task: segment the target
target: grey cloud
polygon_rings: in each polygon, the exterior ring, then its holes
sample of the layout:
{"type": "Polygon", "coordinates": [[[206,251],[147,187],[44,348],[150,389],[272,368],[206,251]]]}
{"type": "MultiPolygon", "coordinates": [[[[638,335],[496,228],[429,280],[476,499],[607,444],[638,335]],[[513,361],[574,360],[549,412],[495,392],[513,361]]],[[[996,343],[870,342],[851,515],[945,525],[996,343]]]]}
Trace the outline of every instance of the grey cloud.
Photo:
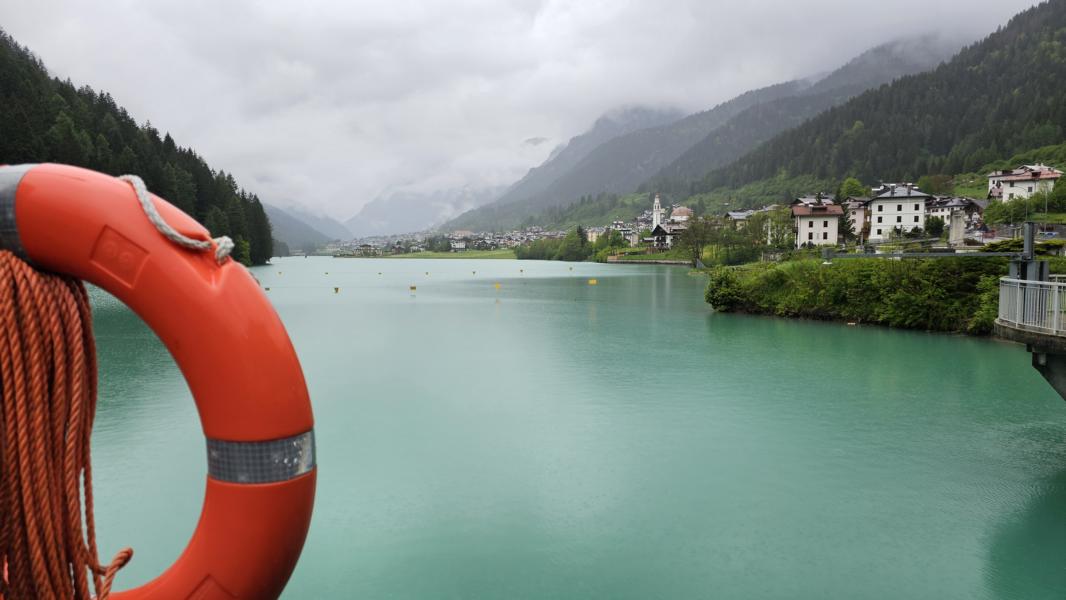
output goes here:
{"type": "Polygon", "coordinates": [[[109,92],[138,119],[148,119],[273,203],[294,204],[344,219],[372,200],[399,192],[486,187],[508,184],[547,156],[553,145],[529,140],[565,140],[584,130],[602,113],[623,105],[675,106],[690,111],[704,109],[747,89],[828,70],[867,48],[907,33],[948,27],[978,38],[1034,2],[1030,0],[898,0],[891,2],[824,0],[671,0],[440,0],[385,0],[285,2],[174,0],[88,3],[75,0],[43,0],[0,4],[0,25],[36,52],[56,74],[109,92]]]}

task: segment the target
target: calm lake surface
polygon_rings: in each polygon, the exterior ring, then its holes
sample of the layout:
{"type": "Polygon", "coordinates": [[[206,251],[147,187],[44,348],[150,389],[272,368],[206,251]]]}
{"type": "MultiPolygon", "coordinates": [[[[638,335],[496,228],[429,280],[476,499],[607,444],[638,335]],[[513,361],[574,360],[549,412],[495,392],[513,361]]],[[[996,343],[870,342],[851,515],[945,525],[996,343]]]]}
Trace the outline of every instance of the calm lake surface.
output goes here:
{"type": "MultiPolygon", "coordinates": [[[[714,314],[701,298],[705,281],[682,268],[506,261],[286,258],[255,270],[288,328],[302,362],[314,404],[320,468],[316,509],[305,551],[284,597],[396,599],[481,598],[1061,598],[1066,596],[1066,405],[1031,367],[1024,348],[986,340],[842,325],[714,314]]],[[[179,555],[199,518],[206,466],[203,438],[188,389],[167,351],[139,319],[115,300],[94,290],[102,394],[93,441],[100,549],[106,561],[120,546],[132,545],[137,555],[118,578],[118,589],[142,583],[157,575],[179,555]]]]}

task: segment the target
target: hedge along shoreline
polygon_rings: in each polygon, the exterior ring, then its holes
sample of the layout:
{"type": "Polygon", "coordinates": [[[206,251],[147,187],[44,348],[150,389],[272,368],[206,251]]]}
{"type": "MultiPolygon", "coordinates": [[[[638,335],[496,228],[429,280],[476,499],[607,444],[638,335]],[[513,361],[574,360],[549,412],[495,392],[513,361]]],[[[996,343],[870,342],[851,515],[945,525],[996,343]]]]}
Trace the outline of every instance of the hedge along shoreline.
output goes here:
{"type": "Polygon", "coordinates": [[[999,258],[946,258],[942,259],[838,259],[827,265],[818,259],[748,265],[736,268],[720,267],[711,270],[705,298],[717,311],[878,324],[898,328],[983,335],[990,334],[998,309],[998,279],[1008,273],[1008,260],[999,258]]]}

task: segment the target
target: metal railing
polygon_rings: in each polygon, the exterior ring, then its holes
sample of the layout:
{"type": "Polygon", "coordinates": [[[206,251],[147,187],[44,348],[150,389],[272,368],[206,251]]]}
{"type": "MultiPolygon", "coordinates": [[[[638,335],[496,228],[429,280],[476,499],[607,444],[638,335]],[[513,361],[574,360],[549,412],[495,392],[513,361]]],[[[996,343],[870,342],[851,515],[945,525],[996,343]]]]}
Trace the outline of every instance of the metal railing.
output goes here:
{"type": "Polygon", "coordinates": [[[1066,336],[1066,318],[1062,315],[1066,307],[1066,278],[1060,281],[1038,281],[1001,278],[998,316],[1001,323],[1016,328],[1031,330],[1042,333],[1066,336]]]}

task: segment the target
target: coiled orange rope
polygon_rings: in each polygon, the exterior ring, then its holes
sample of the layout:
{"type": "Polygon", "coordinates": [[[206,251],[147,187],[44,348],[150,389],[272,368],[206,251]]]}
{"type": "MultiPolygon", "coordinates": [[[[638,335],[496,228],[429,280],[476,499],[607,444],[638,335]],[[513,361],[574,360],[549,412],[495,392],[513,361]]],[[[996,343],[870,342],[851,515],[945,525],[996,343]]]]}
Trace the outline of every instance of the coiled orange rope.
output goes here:
{"type": "Polygon", "coordinates": [[[108,597],[116,572],[132,558],[132,549],[121,550],[107,567],[100,564],[95,540],[90,455],[90,438],[96,406],[97,371],[88,295],[82,283],[72,278],[39,272],[7,251],[0,251],[0,500],[0,596],[5,600],[41,599],[45,598],[91,600],[90,583],[98,600],[108,597]]]}

